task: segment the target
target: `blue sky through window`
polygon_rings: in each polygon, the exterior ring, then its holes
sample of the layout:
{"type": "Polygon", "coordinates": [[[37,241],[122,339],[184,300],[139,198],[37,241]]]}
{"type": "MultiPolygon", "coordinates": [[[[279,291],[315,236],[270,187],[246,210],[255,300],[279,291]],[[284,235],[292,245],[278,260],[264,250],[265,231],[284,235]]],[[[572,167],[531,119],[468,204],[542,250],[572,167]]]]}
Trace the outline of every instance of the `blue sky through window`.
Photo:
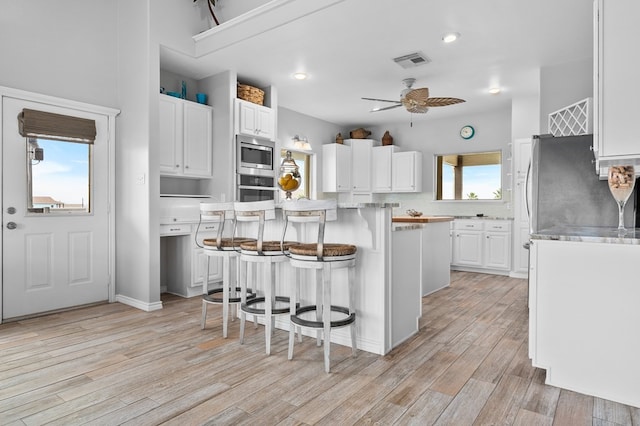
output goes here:
{"type": "Polygon", "coordinates": [[[44,150],[44,160],[40,162],[32,161],[32,193],[33,197],[48,196],[67,205],[82,205],[87,206],[89,201],[89,144],[38,139],[38,146],[44,150]]]}

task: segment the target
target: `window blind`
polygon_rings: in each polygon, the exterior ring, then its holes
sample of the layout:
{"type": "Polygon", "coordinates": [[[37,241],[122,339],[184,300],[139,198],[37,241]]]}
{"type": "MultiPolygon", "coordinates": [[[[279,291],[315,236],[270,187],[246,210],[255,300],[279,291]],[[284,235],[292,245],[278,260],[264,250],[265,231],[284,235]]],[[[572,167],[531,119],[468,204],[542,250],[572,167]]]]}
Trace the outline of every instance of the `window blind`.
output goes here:
{"type": "Polygon", "coordinates": [[[59,140],[82,143],[93,144],[96,136],[96,128],[94,120],[28,109],[23,109],[18,116],[19,128],[19,134],[26,137],[59,140]]]}

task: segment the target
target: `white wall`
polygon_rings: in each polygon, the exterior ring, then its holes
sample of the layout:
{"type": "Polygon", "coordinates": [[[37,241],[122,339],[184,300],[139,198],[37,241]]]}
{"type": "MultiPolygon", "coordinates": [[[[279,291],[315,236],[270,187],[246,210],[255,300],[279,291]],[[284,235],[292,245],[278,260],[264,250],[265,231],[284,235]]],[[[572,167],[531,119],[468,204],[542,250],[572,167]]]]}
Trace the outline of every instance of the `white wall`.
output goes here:
{"type": "Polygon", "coordinates": [[[393,143],[405,151],[421,151],[423,155],[423,193],[377,195],[379,201],[398,202],[402,205],[394,213],[403,215],[405,210],[411,208],[429,215],[473,215],[480,213],[487,215],[503,217],[513,217],[510,202],[510,192],[505,189],[511,188],[510,172],[511,166],[507,159],[510,155],[511,129],[511,108],[503,108],[498,110],[466,116],[458,116],[445,119],[414,122],[413,127],[409,127],[409,121],[392,125],[369,128],[372,132],[371,138],[380,140],[385,130],[389,130],[394,139],[393,143]],[[479,200],[469,201],[434,201],[434,155],[441,154],[490,151],[491,150],[503,150],[503,201],[483,201],[479,200]],[[460,128],[467,124],[473,125],[476,132],[472,140],[464,140],[459,135],[460,128]]]}
{"type": "Polygon", "coordinates": [[[31,0],[27,1],[2,1],[0,15],[0,85],[108,107],[118,108],[116,87],[117,83],[116,68],[117,64],[116,3],[110,1],[88,0],[81,1],[73,0],[31,0]]]}
{"type": "Polygon", "coordinates": [[[591,96],[593,96],[593,58],[587,58],[585,60],[541,68],[540,79],[540,134],[548,133],[548,114],[591,96]]]}

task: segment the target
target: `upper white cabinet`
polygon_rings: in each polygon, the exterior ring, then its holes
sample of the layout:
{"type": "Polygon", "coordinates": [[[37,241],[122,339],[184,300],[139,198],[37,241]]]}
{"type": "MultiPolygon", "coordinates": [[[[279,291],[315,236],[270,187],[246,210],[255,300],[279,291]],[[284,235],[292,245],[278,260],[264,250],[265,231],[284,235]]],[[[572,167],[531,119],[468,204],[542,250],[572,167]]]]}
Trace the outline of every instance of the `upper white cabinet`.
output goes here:
{"type": "Polygon", "coordinates": [[[622,162],[640,165],[640,144],[635,133],[635,128],[640,112],[637,101],[640,90],[640,80],[637,76],[637,71],[640,67],[640,56],[637,52],[635,43],[640,39],[640,27],[636,24],[640,16],[640,3],[636,0],[597,0],[595,41],[594,42],[596,65],[594,96],[595,100],[594,141],[600,168],[622,162]]]}
{"type": "Polygon", "coordinates": [[[235,98],[235,115],[236,133],[251,136],[257,136],[271,140],[275,140],[275,114],[273,109],[235,98]]]}
{"type": "Polygon", "coordinates": [[[410,151],[406,152],[394,152],[392,158],[392,192],[421,192],[422,188],[422,153],[415,151],[410,151]]]}
{"type": "Polygon", "coordinates": [[[212,177],[212,108],[207,106],[160,94],[159,103],[159,119],[160,124],[159,141],[160,173],[163,175],[197,177],[212,177]]]}
{"type": "Polygon", "coordinates": [[[371,192],[371,170],[372,156],[373,140],[369,139],[347,139],[343,142],[351,147],[351,156],[352,170],[351,183],[353,192],[371,192]]]}
{"type": "Polygon", "coordinates": [[[381,146],[373,147],[372,154],[372,169],[374,172],[372,175],[372,191],[376,193],[383,193],[392,192],[392,172],[393,154],[397,151],[397,147],[393,145],[389,145],[385,146],[381,146]]]}
{"type": "Polygon", "coordinates": [[[322,145],[322,191],[327,192],[347,192],[351,190],[351,148],[345,145],[334,143],[322,145]]]}

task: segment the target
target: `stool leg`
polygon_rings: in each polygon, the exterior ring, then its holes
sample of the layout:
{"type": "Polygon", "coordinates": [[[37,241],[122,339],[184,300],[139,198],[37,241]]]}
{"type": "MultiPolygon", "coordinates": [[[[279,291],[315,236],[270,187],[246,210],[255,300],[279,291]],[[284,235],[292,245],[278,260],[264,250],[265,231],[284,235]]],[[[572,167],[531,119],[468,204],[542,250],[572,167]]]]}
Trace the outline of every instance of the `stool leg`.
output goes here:
{"type": "MultiPolygon", "coordinates": [[[[206,303],[203,298],[202,304],[201,325],[201,329],[204,330],[206,325],[207,305],[207,301],[206,303]]],[[[203,279],[203,295],[206,295],[208,292],[208,274],[205,274],[204,278],[203,279]]],[[[211,256],[207,255],[207,269],[206,267],[207,273],[209,269],[210,257],[211,256]]]]}
{"type": "Polygon", "coordinates": [[[323,297],[322,301],[323,305],[323,317],[324,339],[324,361],[326,374],[330,372],[330,348],[331,340],[330,342],[331,324],[331,266],[329,262],[325,262],[322,271],[322,277],[323,297]]]}
{"type": "MultiPolygon", "coordinates": [[[[297,308],[296,305],[301,299],[300,295],[300,291],[302,284],[302,271],[300,268],[296,268],[296,281],[294,282],[294,286],[296,294],[296,301],[292,303],[294,311],[295,312],[297,308]]],[[[302,344],[302,327],[298,325],[297,329],[298,335],[298,341],[302,344]]]]}
{"type": "MultiPolygon", "coordinates": [[[[323,293],[322,289],[324,277],[322,269],[315,269],[315,273],[316,305],[316,321],[322,321],[323,317],[323,308],[322,301],[323,293]]],[[[319,328],[316,332],[317,336],[317,347],[321,346],[321,341],[322,332],[319,328]]]]}
{"type": "MultiPolygon", "coordinates": [[[[258,264],[254,262],[250,262],[247,267],[248,267],[246,282],[253,282],[254,289],[257,293],[258,283],[258,275],[257,271],[258,267],[258,264]]],[[[252,315],[253,320],[254,324],[254,329],[257,329],[258,323],[258,319],[257,315],[252,315]]]]}
{"type": "MultiPolygon", "coordinates": [[[[349,311],[350,315],[355,312],[355,264],[348,267],[348,280],[349,302],[349,311]]],[[[352,356],[356,356],[357,351],[356,334],[356,321],[354,321],[350,326],[352,349],[352,356]]]]}
{"type": "Polygon", "coordinates": [[[270,356],[270,349],[272,330],[273,322],[272,309],[275,297],[274,293],[275,277],[275,265],[270,261],[262,265],[263,269],[263,280],[265,291],[265,336],[266,354],[270,356]]]}
{"type": "MultiPolygon", "coordinates": [[[[299,295],[299,285],[300,269],[295,267],[296,271],[295,272],[296,280],[292,282],[290,290],[290,326],[289,335],[288,358],[290,361],[293,357],[293,355],[295,340],[295,333],[296,325],[291,319],[296,313],[296,307],[297,299],[299,295]]],[[[299,337],[301,340],[301,334],[300,327],[296,327],[298,328],[299,337]]]]}
{"type": "MultiPolygon", "coordinates": [[[[228,323],[229,310],[230,274],[230,264],[229,255],[225,254],[223,257],[223,305],[222,309],[223,321],[223,338],[227,339],[228,323]]],[[[208,277],[209,271],[208,264],[205,273],[205,283],[208,277]]]]}
{"type": "MultiPolygon", "coordinates": [[[[238,257],[238,262],[239,276],[241,292],[241,304],[245,304],[246,302],[247,274],[248,262],[245,261],[243,266],[242,262],[241,257],[238,257]]],[[[240,344],[244,344],[244,333],[245,329],[246,313],[240,308],[240,327],[239,338],[240,344]]]]}

